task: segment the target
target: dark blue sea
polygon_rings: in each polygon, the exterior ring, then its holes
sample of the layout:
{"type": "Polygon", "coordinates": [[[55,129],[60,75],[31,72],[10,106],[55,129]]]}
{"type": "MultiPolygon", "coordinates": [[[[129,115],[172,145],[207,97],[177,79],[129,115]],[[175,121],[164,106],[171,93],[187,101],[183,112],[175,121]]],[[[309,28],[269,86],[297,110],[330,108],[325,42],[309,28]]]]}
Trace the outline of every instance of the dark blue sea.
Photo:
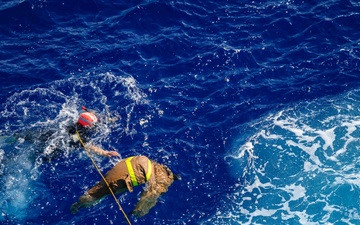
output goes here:
{"type": "Polygon", "coordinates": [[[90,141],[105,149],[118,151],[122,157],[103,158],[95,155],[93,160],[104,173],[120,160],[133,155],[144,155],[167,166],[182,177],[182,181],[175,181],[146,216],[140,218],[130,215],[145,186],[136,187],[134,192],[117,196],[132,224],[198,224],[203,225],[222,224],[273,225],[360,224],[360,3],[356,0],[282,0],[260,1],[213,0],[205,1],[190,0],[176,1],[148,0],[116,1],[100,0],[2,0],[0,7],[0,224],[9,225],[128,224],[111,195],[91,208],[83,209],[73,216],[69,207],[101,178],[91,161],[82,148],[71,147],[65,128],[67,124],[75,122],[83,106],[97,111],[102,121],[90,141]],[[42,160],[44,155],[54,152],[59,146],[63,150],[51,161],[42,160]]]}

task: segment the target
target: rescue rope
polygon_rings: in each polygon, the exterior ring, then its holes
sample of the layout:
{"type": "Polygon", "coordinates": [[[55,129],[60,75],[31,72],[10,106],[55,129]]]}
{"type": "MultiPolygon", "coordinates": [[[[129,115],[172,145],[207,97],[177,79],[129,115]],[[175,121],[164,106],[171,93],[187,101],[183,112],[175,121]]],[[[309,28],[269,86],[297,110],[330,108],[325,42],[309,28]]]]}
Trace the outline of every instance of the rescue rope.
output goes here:
{"type": "Polygon", "coordinates": [[[78,131],[76,130],[77,135],[80,142],[86,153],[92,162],[98,172],[109,189],[115,201],[118,205],[120,210],[123,214],[129,225],[131,225],[131,223],[129,219],[120,204],[120,203],[116,197],[114,193],[110,187],[109,184],[103,175],[93,159],[88,151],[85,146],[82,140],[78,131]]]}

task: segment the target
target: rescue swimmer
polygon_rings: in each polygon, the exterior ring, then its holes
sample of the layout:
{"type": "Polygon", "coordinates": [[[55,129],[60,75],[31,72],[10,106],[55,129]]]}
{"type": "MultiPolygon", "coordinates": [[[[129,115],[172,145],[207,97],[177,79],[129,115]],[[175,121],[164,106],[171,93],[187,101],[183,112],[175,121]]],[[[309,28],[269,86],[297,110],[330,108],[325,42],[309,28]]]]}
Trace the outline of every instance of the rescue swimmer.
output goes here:
{"type": "Polygon", "coordinates": [[[155,206],[159,197],[168,190],[169,186],[176,180],[181,179],[176,175],[174,175],[168,167],[151,160],[145,156],[134,156],[122,160],[106,173],[104,177],[106,181],[102,180],[100,181],[83,195],[79,197],[78,201],[71,206],[71,210],[73,214],[77,213],[79,209],[92,206],[100,202],[103,198],[111,193],[109,189],[110,187],[114,193],[119,194],[127,191],[132,192],[134,187],[146,183],[147,186],[142,193],[139,201],[132,212],[136,216],[141,217],[147,214],[151,208],[155,206]],[[109,186],[105,183],[107,182],[109,186]]]}
{"type": "Polygon", "coordinates": [[[88,142],[89,137],[92,130],[98,121],[98,119],[94,113],[88,110],[83,106],[82,105],[82,109],[86,111],[80,114],[77,122],[67,127],[66,129],[69,134],[71,138],[71,145],[79,145],[80,147],[80,142],[78,137],[78,133],[79,134],[81,138],[86,144],[86,148],[95,153],[99,155],[108,157],[119,156],[119,153],[115,151],[107,151],[97,146],[93,145],[88,142]]]}

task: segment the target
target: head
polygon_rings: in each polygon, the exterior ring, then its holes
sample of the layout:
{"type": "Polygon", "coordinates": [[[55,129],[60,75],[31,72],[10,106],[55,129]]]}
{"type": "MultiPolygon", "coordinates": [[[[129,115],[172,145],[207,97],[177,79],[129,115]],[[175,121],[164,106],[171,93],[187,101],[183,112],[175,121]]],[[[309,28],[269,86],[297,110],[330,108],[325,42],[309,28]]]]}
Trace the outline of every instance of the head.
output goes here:
{"type": "Polygon", "coordinates": [[[85,113],[81,113],[79,117],[78,122],[81,126],[86,127],[90,127],[94,125],[98,120],[96,116],[93,113],[89,112],[83,112],[85,113]]]}

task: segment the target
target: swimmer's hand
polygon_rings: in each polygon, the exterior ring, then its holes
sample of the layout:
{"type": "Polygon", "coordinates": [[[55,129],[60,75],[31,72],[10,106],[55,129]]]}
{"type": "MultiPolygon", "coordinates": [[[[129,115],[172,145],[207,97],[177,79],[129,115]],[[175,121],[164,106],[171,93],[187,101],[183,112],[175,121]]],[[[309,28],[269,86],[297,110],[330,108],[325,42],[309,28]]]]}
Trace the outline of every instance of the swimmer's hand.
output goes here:
{"type": "Polygon", "coordinates": [[[76,214],[78,211],[80,207],[79,203],[77,202],[75,203],[73,203],[70,208],[70,209],[72,213],[72,214],[76,214]]]}
{"type": "Polygon", "coordinates": [[[89,144],[87,146],[88,149],[97,154],[102,156],[111,157],[116,156],[120,156],[118,152],[114,151],[110,151],[104,150],[101,148],[100,147],[89,144]]]}
{"type": "Polygon", "coordinates": [[[106,152],[105,155],[107,157],[113,157],[120,156],[120,154],[118,152],[114,151],[104,151],[106,152]]]}

